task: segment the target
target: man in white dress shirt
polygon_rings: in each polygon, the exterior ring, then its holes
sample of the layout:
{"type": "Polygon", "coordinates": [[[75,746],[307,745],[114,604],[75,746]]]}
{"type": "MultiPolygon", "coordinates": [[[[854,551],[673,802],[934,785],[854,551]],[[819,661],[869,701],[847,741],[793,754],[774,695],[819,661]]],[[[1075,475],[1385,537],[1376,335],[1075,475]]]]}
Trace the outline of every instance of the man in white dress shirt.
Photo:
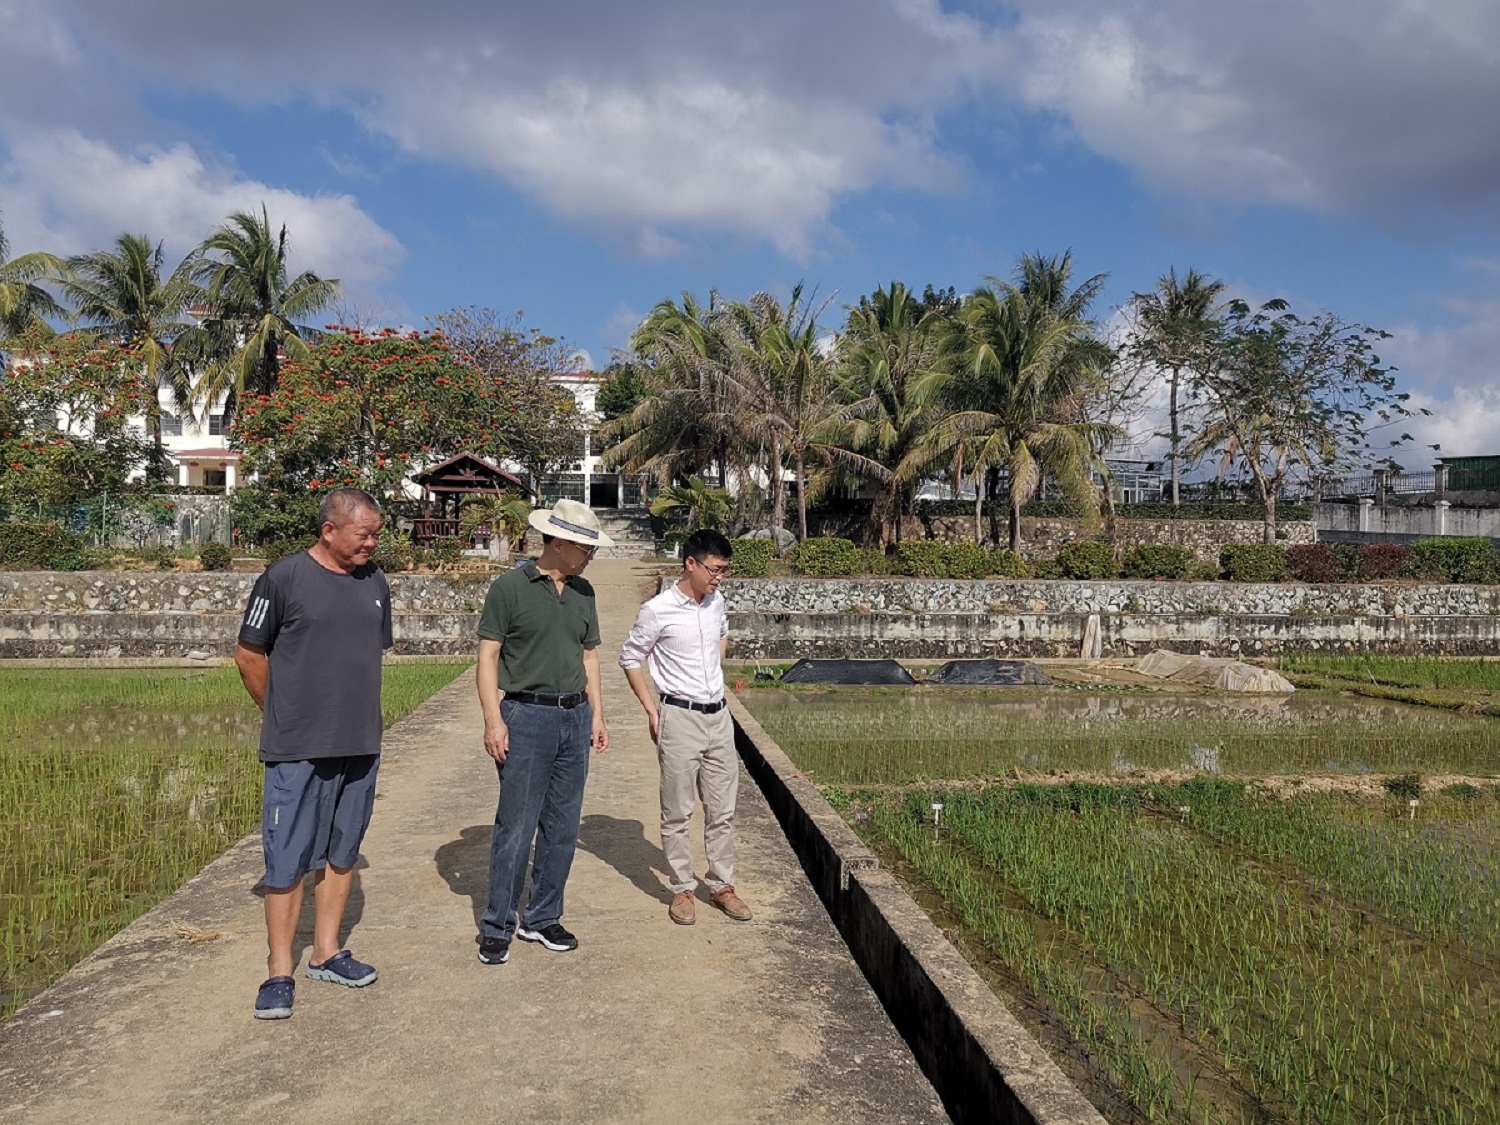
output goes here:
{"type": "Polygon", "coordinates": [[[722,663],[728,644],[727,616],[717,588],[728,567],[733,548],[724,534],[704,529],[693,532],[683,544],[683,574],[677,582],[645,603],[621,651],[620,662],[631,688],[645,709],[660,765],[661,838],[673,894],[668,918],[683,926],[696,922],[695,892],[697,887],[688,829],[696,799],[701,798],[704,809],[704,839],[710,902],[732,920],[749,922],[753,914],[735,892],[733,826],[739,777],[732,722],[725,702],[722,663]],[[643,663],[656,687],[648,683],[643,663]]]}

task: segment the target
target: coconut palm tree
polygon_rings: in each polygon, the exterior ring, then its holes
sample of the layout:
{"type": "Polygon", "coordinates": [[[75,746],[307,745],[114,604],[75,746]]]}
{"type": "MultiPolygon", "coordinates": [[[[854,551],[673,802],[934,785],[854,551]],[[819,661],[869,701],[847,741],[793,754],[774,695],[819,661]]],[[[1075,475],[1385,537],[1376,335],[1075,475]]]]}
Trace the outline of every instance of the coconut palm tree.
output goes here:
{"type": "Polygon", "coordinates": [[[48,318],[63,319],[67,314],[55,299],[38,281],[60,275],[64,269],[62,259],[46,252],[33,252],[9,258],[9,241],[0,226],[0,341],[30,332],[49,334],[53,331],[48,318]]]}
{"type": "Polygon", "coordinates": [[[525,498],[509,492],[499,492],[492,494],[472,497],[464,502],[460,515],[460,539],[471,543],[477,532],[488,528],[491,560],[498,561],[507,556],[514,546],[523,539],[527,529],[531,505],[525,498]]]}
{"type": "Polygon", "coordinates": [[[900,541],[904,520],[913,512],[918,482],[942,461],[942,451],[934,447],[929,436],[945,415],[945,407],[937,395],[949,321],[943,309],[924,306],[901,282],[892,282],[850,308],[844,331],[837,345],[838,376],[844,400],[848,403],[849,420],[837,427],[838,438],[827,443],[825,452],[835,466],[880,490],[871,513],[870,537],[886,548],[900,541]]]}
{"type": "Polygon", "coordinates": [[[1008,479],[1008,542],[1012,551],[1019,549],[1021,507],[1037,493],[1044,477],[1051,477],[1088,520],[1098,518],[1098,497],[1089,471],[1104,471],[1103,452],[1120,434],[1119,427],[1089,418],[1090,399],[1099,390],[1112,353],[1096,336],[1087,308],[1106,280],[1101,274],[1071,286],[1072,255],[1049,258],[1030,253],[1020,258],[1014,283],[995,278],[967,299],[960,314],[961,334],[952,341],[962,351],[962,363],[940,371],[929,390],[952,409],[920,442],[915,463],[937,459],[968,464],[971,474],[999,469],[1008,479]]]}
{"type": "Polygon", "coordinates": [[[1159,279],[1153,292],[1133,294],[1130,302],[1139,320],[1130,345],[1140,359],[1165,371],[1169,388],[1169,457],[1171,465],[1171,501],[1174,507],[1179,504],[1181,445],[1179,398],[1184,373],[1204,372],[1210,362],[1211,346],[1222,328],[1222,296],[1226,287],[1222,281],[1208,279],[1192,268],[1180,282],[1173,269],[1159,279]]]}
{"type": "Polygon", "coordinates": [[[706,305],[684,291],[680,304],[666,299],[654,308],[630,339],[631,363],[641,384],[643,395],[630,411],[605,424],[600,433],[605,441],[614,443],[604,450],[603,460],[630,473],[650,474],[665,486],[717,464],[726,473],[731,454],[730,423],[722,408],[722,388],[725,369],[730,361],[730,347],[722,336],[721,302],[712,291],[706,305]]]}
{"type": "Polygon", "coordinates": [[[191,278],[192,260],[183,261],[168,277],[162,277],[163,249],[160,242],[153,248],[147,236],[127,233],[116,239],[115,249],[70,258],[60,290],[74,307],[75,317],[102,333],[116,337],[141,360],[152,386],[158,389],[146,406],[159,457],[162,443],[159,390],[167,386],[178,405],[187,400],[191,388],[188,372],[173,360],[172,342],[191,326],[181,317],[202,294],[191,278]]]}
{"type": "Polygon", "coordinates": [[[700,477],[691,476],[685,485],[669,485],[662,490],[650,505],[650,513],[657,518],[675,518],[688,527],[720,529],[727,523],[731,512],[728,493],[725,489],[708,487],[700,477]]]}
{"type": "Polygon", "coordinates": [[[200,330],[191,334],[191,341],[204,366],[194,392],[199,401],[210,402],[225,394],[230,404],[242,393],[270,394],[278,383],[282,353],[293,359],[305,359],[309,351],[306,340],[315,330],[299,322],[331,304],[338,294],[338,282],[307,271],[288,279],[288,228],[273,231],[264,205],[260,217],[248,212],[236,212],[198,247],[191,276],[202,286],[208,314],[200,330]]]}

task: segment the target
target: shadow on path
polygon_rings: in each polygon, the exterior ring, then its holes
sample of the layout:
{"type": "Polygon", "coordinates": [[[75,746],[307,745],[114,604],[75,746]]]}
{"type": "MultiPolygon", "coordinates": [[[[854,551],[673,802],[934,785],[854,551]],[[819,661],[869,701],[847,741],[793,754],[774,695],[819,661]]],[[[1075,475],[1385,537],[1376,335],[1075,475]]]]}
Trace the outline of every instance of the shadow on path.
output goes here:
{"type": "Polygon", "coordinates": [[[454,894],[470,897],[476,932],[487,905],[490,843],[494,824],[488,823],[462,829],[459,838],[438,848],[434,855],[435,866],[454,894]]]}
{"type": "Polygon", "coordinates": [[[638,820],[618,818],[602,814],[588,814],[581,819],[578,846],[607,863],[645,894],[664,903],[671,901],[664,861],[659,847],[646,838],[644,825],[638,820]]]}

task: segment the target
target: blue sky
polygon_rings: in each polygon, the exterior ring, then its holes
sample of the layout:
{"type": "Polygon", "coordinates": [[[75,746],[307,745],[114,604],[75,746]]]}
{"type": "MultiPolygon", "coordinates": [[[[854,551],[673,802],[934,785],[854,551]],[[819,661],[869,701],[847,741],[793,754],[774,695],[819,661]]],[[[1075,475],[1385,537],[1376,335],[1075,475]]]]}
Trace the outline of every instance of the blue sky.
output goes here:
{"type": "MultiPolygon", "coordinates": [[[[1441,442],[1444,454],[1500,453],[1500,126],[1500,5],[1491,0],[1284,0],[1232,6],[1213,0],[971,0],[762,0],[758,3],[562,0],[544,5],[388,0],[223,5],[181,0],[0,0],[0,215],[13,251],[89,252],[128,230],[147,234],[181,257],[232,210],[265,206],[290,231],[296,265],[343,280],[346,318],[411,326],[460,304],[526,311],[526,322],[570,341],[601,367],[653,303],[681,292],[786,293],[801,280],[830,300],[829,328],[847,303],[888,280],[972,289],[988,274],[1008,275],[1021,251],[1073,252],[1080,275],[1109,274],[1100,318],[1169,269],[1199,268],[1253,301],[1283,295],[1300,311],[1327,310],[1392,332],[1383,353],[1429,418],[1410,426],[1420,445],[1441,442]]],[[[1429,459],[1419,447],[1403,458],[1415,469],[1429,459]]]]}

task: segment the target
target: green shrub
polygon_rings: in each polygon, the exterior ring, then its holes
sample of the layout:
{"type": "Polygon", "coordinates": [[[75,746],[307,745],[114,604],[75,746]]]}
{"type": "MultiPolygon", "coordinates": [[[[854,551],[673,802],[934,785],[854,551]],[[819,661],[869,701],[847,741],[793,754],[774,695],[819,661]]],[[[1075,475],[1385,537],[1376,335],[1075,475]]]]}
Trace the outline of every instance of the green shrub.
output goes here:
{"type": "Polygon", "coordinates": [[[92,555],[83,537],[54,523],[0,522],[0,570],[74,570],[91,569],[102,560],[96,555],[92,555]]]}
{"type": "Polygon", "coordinates": [[[423,550],[423,560],[425,564],[441,569],[454,567],[461,561],[463,549],[462,542],[455,536],[441,536],[433,539],[423,550]]]}
{"type": "Polygon", "coordinates": [[[201,567],[205,571],[224,571],[229,569],[232,563],[232,555],[230,549],[226,544],[216,541],[211,541],[206,543],[200,548],[198,556],[201,567]]]}
{"type": "Polygon", "coordinates": [[[263,481],[252,481],[237,488],[230,494],[229,505],[232,524],[239,534],[239,542],[264,547],[276,542],[300,542],[304,537],[315,535],[318,527],[317,514],[320,498],[310,491],[292,491],[273,488],[263,481]]]}
{"type": "Polygon", "coordinates": [[[1148,579],[1181,579],[1186,575],[1194,557],[1192,550],[1184,546],[1168,544],[1139,544],[1126,553],[1122,562],[1122,573],[1125,578],[1148,579]]]}
{"type": "Polygon", "coordinates": [[[1082,540],[1065,544],[1058,553],[1057,563],[1064,578],[1079,580],[1089,580],[1113,577],[1117,572],[1112,544],[1096,540],[1082,540]]]}
{"type": "Polygon", "coordinates": [[[268,565],[275,562],[284,557],[309,548],[317,541],[309,536],[301,539],[276,539],[263,543],[259,549],[259,553],[268,565]]]}
{"type": "Polygon", "coordinates": [[[991,553],[981,544],[965,542],[944,544],[944,564],[947,578],[957,578],[976,579],[987,577],[992,571],[991,553]]]}
{"type": "Polygon", "coordinates": [[[106,565],[110,557],[108,550],[87,545],[66,548],[53,555],[49,569],[70,572],[98,569],[106,565]]]}
{"type": "Polygon", "coordinates": [[[820,577],[845,576],[857,573],[859,562],[859,551],[851,541],[841,538],[820,538],[808,538],[794,548],[788,559],[792,567],[800,574],[820,577]]]}
{"type": "Polygon", "coordinates": [[[1339,563],[1345,576],[1344,581],[1353,581],[1361,578],[1359,546],[1349,543],[1332,543],[1327,545],[1339,563]]]}
{"type": "Polygon", "coordinates": [[[1220,569],[1215,564],[1194,559],[1189,565],[1184,575],[1184,580],[1194,582],[1208,582],[1217,581],[1221,575],[1220,569]]]}
{"type": "Polygon", "coordinates": [[[1415,555],[1410,548],[1397,544],[1364,544],[1357,547],[1357,572],[1360,580],[1392,579],[1409,575],[1415,568],[1415,555]]]}
{"type": "Polygon", "coordinates": [[[1391,796],[1405,800],[1419,799],[1423,792],[1424,787],[1421,775],[1416,773],[1387,777],[1382,783],[1383,787],[1391,796]]]}
{"type": "Polygon", "coordinates": [[[382,533],[376,550],[370,558],[384,573],[399,573],[411,570],[416,560],[416,552],[408,532],[398,529],[390,529],[382,533]]]}
{"type": "Polygon", "coordinates": [[[170,570],[174,568],[176,557],[175,552],[169,547],[163,544],[157,544],[140,549],[139,556],[142,560],[160,570],[170,570]]]}
{"type": "Polygon", "coordinates": [[[944,544],[934,540],[909,540],[899,544],[896,551],[894,567],[895,572],[909,577],[938,578],[947,577],[944,544]]]}
{"type": "Polygon", "coordinates": [[[1048,559],[1032,560],[1028,565],[1029,576],[1035,579],[1059,579],[1063,577],[1062,569],[1057,559],[1050,558],[1048,559]]]}
{"type": "Polygon", "coordinates": [[[774,543],[769,539],[759,539],[737,538],[732,541],[732,552],[729,575],[733,577],[765,577],[769,572],[769,566],[775,552],[774,543]]]}
{"type": "Polygon", "coordinates": [[[1416,569],[1424,576],[1457,583],[1487,583],[1495,580],[1496,568],[1496,554],[1493,540],[1482,537],[1437,537],[1417,541],[1412,547],[1416,569]]]}
{"type": "Polygon", "coordinates": [[[1286,551],[1286,567],[1288,575],[1295,581],[1319,584],[1335,583],[1348,581],[1351,576],[1344,561],[1326,544],[1321,543],[1291,545],[1286,551]]]}
{"type": "Polygon", "coordinates": [[[993,576],[1009,578],[1027,578],[1029,573],[1027,565],[1021,557],[1007,548],[995,548],[989,552],[988,573],[993,576]]]}
{"type": "Polygon", "coordinates": [[[893,560],[882,551],[878,549],[859,549],[856,554],[855,565],[857,574],[876,576],[888,576],[894,574],[893,560]]]}
{"type": "Polygon", "coordinates": [[[1267,544],[1236,544],[1226,547],[1221,554],[1220,566],[1223,577],[1231,581],[1252,582],[1281,582],[1286,577],[1287,565],[1286,548],[1277,543],[1267,544]]]}

